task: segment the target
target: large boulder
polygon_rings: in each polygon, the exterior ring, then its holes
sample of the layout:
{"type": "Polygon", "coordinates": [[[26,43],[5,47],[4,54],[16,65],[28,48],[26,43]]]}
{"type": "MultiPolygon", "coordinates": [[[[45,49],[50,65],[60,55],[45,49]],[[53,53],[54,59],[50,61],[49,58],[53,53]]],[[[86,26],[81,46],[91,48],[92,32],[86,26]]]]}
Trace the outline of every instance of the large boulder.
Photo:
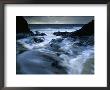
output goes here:
{"type": "Polygon", "coordinates": [[[27,34],[32,33],[29,29],[27,21],[21,16],[16,16],[16,34],[21,33],[29,33],[27,34]]]}

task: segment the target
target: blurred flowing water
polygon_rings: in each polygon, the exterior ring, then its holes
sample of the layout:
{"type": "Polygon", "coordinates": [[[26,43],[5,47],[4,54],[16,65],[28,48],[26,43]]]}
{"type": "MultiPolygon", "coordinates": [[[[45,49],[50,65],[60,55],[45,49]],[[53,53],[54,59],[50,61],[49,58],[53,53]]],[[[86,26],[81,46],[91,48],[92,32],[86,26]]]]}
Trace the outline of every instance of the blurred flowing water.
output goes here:
{"type": "MultiPolygon", "coordinates": [[[[43,36],[44,37],[44,41],[39,43],[36,43],[33,41],[32,40],[33,37],[41,37],[41,36],[31,36],[23,39],[17,40],[17,43],[19,43],[23,45],[24,47],[28,49],[28,50],[20,54],[17,54],[17,73],[28,74],[94,74],[94,45],[77,45],[77,43],[80,43],[80,39],[68,38],[62,38],[61,36],[57,36],[53,35],[53,32],[57,31],[62,31],[60,30],[59,29],[57,30],[46,29],[44,30],[38,30],[46,34],[46,36],[43,36]]],[[[76,27],[74,30],[78,29],[82,27],[76,27]]],[[[32,30],[35,34],[36,29],[32,30]]],[[[71,32],[73,29],[72,30],[66,29],[71,32]]],[[[64,31],[67,31],[65,30],[61,30],[64,31]]],[[[89,37],[90,36],[86,37],[89,38],[89,37]]]]}

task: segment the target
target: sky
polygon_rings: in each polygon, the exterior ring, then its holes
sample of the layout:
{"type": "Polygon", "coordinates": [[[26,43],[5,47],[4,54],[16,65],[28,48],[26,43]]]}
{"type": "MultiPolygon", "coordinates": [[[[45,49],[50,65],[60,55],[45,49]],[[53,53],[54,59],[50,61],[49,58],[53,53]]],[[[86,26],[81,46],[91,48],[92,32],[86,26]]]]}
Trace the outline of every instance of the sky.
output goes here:
{"type": "Polygon", "coordinates": [[[85,24],[89,22],[94,19],[94,16],[24,16],[24,17],[28,23],[29,24],[85,24]]]}

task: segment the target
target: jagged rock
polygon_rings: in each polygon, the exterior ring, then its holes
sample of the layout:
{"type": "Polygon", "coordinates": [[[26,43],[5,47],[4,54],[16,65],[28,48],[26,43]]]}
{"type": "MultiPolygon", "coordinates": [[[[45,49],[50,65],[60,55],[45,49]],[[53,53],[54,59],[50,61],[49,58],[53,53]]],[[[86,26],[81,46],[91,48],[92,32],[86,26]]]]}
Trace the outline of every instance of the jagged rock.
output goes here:
{"type": "Polygon", "coordinates": [[[41,32],[35,31],[35,35],[39,35],[40,33],[41,32]]]}
{"type": "Polygon", "coordinates": [[[36,34],[34,35],[39,36],[45,36],[46,34],[45,33],[41,33],[37,31],[35,31],[36,34]]]}
{"type": "Polygon", "coordinates": [[[53,34],[57,36],[67,36],[65,37],[69,36],[69,32],[54,32],[53,34]]]}
{"type": "Polygon", "coordinates": [[[37,43],[43,42],[44,40],[44,38],[39,37],[41,38],[35,37],[32,39],[37,43]]]}
{"type": "Polygon", "coordinates": [[[71,36],[87,36],[94,35],[94,20],[92,20],[92,21],[87,24],[86,24],[80,29],[72,33],[71,32],[71,36]]]}
{"type": "Polygon", "coordinates": [[[87,36],[94,35],[94,20],[92,20],[92,21],[87,24],[86,24],[80,29],[76,31],[72,32],[54,32],[53,34],[57,36],[69,37],[82,36],[87,36]]]}
{"type": "Polygon", "coordinates": [[[17,35],[19,33],[33,33],[29,30],[27,21],[21,16],[17,16],[16,19],[16,31],[17,35]]]}
{"type": "Polygon", "coordinates": [[[47,35],[44,33],[39,34],[42,36],[43,36],[47,35]]]}

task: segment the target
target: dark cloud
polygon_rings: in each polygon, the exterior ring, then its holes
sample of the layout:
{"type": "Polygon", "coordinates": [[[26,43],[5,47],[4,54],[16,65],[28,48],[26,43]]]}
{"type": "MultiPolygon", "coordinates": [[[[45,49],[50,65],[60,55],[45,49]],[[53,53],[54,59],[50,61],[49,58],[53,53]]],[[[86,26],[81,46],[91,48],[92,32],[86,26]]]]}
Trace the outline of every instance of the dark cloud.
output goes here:
{"type": "Polygon", "coordinates": [[[24,16],[28,23],[31,24],[85,24],[89,22],[94,19],[94,16],[24,16]]]}

